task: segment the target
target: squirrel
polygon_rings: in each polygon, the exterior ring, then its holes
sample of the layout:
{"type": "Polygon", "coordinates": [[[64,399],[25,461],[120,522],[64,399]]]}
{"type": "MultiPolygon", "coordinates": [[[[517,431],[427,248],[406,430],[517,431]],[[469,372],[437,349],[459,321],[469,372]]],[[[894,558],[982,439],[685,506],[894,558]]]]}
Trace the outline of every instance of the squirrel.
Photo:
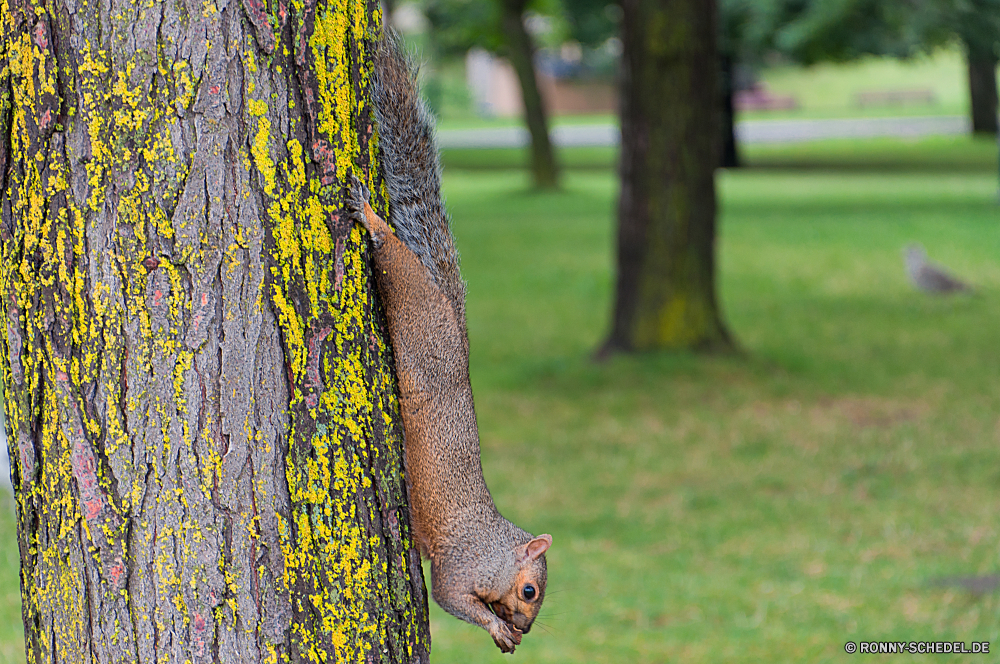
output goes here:
{"type": "Polygon", "coordinates": [[[469,374],[469,350],[465,314],[465,285],[460,274],[458,256],[440,191],[440,162],[434,139],[434,122],[418,91],[414,73],[396,35],[387,29],[375,44],[371,90],[383,169],[389,195],[389,219],[396,232],[371,209],[369,191],[355,176],[350,178],[344,211],[366,229],[371,239],[373,270],[393,349],[405,438],[405,464],[414,536],[421,553],[431,559],[432,597],[449,614],[487,630],[502,653],[513,652],[536,618],[545,596],[547,573],[545,554],[553,539],[547,534],[535,537],[504,518],[497,509],[482,474],[478,431],[469,374]]]}

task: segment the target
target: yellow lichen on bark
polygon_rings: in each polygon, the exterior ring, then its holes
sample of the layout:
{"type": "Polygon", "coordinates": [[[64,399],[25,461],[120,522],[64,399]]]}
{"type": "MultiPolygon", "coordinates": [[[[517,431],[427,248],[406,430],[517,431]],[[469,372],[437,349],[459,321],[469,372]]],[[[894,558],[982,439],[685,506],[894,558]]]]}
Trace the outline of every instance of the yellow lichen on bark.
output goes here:
{"type": "Polygon", "coordinates": [[[366,174],[372,190],[385,192],[375,168],[377,150],[367,106],[364,52],[380,16],[374,3],[346,0],[275,6],[244,0],[237,13],[221,14],[214,1],[123,5],[107,16],[96,3],[79,6],[72,23],[59,20],[61,3],[34,0],[23,13],[0,3],[0,126],[10,126],[10,144],[0,159],[10,176],[0,210],[0,362],[17,484],[28,661],[158,661],[180,654],[192,662],[239,652],[244,661],[360,661],[426,647],[426,611],[419,566],[412,564],[404,507],[400,425],[390,358],[371,288],[364,238],[340,211],[346,174],[366,174]],[[55,43],[76,45],[72,52],[53,52],[55,43]]]}
{"type": "MultiPolygon", "coordinates": [[[[286,563],[284,581],[293,593],[293,608],[309,620],[293,627],[301,656],[307,661],[366,661],[371,643],[385,640],[385,617],[372,609],[373,584],[383,594],[389,590],[373,578],[386,574],[391,562],[380,558],[354,496],[372,492],[372,479],[365,470],[372,466],[370,439],[385,438],[393,449],[400,449],[398,421],[385,415],[398,412],[385,341],[373,330],[370,278],[363,258],[364,238],[340,213],[343,178],[350,172],[363,173],[358,164],[363,148],[358,134],[370,129],[370,121],[361,113],[365,80],[355,80],[352,47],[364,53],[371,9],[363,2],[342,1],[316,7],[314,29],[306,46],[315,75],[302,91],[314,116],[305,118],[313,145],[305,147],[296,139],[287,140],[284,160],[274,165],[271,152],[256,148],[250,151],[266,192],[271,176],[281,183],[267,208],[273,243],[271,302],[278,312],[293,391],[291,395],[291,451],[286,472],[293,514],[281,533],[286,563]],[[351,231],[335,238],[334,228],[351,231]]],[[[272,128],[258,123],[258,145],[275,145],[272,128]]],[[[281,68],[272,62],[258,63],[259,54],[247,54],[245,66],[281,68]]],[[[414,616],[406,613],[407,639],[415,640],[414,616]]],[[[248,84],[244,93],[251,98],[265,93],[256,83],[248,84]]],[[[367,164],[374,164],[375,149],[367,141],[364,147],[367,164]]],[[[290,112],[298,108],[294,99],[288,100],[290,112]]],[[[306,7],[296,3],[295,10],[303,13],[306,7]]]]}

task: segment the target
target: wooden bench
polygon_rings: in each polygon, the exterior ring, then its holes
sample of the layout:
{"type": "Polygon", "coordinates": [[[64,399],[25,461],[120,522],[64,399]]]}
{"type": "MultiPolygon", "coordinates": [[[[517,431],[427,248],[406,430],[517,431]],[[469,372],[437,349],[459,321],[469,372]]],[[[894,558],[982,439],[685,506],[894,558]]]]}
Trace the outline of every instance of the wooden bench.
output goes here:
{"type": "Polygon", "coordinates": [[[751,89],[736,91],[733,101],[735,108],[740,111],[761,110],[792,110],[799,107],[795,97],[788,95],[775,95],[762,86],[757,86],[751,89]]]}
{"type": "Polygon", "coordinates": [[[855,105],[862,108],[871,107],[902,106],[909,105],[933,105],[937,101],[934,92],[930,89],[904,89],[900,90],[877,90],[860,92],[855,95],[855,105]]]}

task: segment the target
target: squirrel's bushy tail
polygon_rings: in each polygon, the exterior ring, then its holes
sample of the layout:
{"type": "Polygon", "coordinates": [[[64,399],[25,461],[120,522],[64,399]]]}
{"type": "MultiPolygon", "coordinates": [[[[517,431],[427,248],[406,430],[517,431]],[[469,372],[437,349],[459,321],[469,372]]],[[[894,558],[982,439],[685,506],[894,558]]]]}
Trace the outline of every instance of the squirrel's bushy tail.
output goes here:
{"type": "Polygon", "coordinates": [[[456,314],[464,332],[465,322],[464,310],[465,288],[460,275],[458,256],[440,191],[440,162],[435,140],[434,120],[419,93],[415,71],[405,53],[399,37],[386,28],[375,49],[372,94],[384,175],[389,193],[389,219],[399,239],[419,257],[443,292],[456,308],[456,314]]]}

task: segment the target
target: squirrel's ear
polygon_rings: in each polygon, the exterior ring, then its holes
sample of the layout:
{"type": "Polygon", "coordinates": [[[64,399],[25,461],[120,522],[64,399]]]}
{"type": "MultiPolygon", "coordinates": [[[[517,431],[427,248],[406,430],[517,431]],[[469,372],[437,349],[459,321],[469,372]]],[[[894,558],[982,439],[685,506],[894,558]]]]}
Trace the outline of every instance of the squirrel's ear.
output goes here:
{"type": "Polygon", "coordinates": [[[516,551],[518,563],[524,563],[536,559],[545,553],[550,547],[552,543],[552,537],[548,534],[543,534],[518,547],[516,551]]]}

